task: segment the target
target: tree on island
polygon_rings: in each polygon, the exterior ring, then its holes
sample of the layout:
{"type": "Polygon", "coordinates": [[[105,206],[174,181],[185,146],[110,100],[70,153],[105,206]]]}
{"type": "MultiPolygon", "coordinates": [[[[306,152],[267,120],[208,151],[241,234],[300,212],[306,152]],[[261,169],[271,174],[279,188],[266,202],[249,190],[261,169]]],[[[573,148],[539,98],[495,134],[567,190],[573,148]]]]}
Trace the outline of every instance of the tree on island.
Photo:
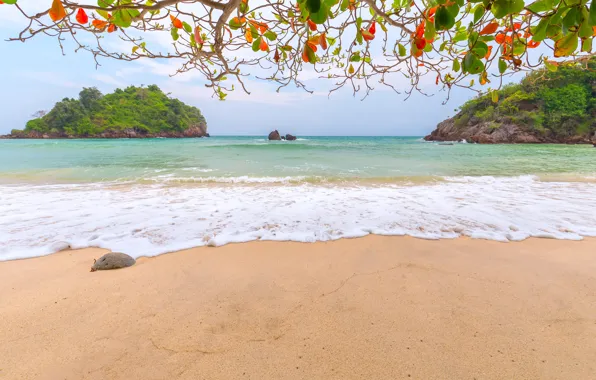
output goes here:
{"type": "Polygon", "coordinates": [[[91,52],[95,58],[106,57],[128,61],[144,58],[174,60],[180,64],[176,74],[198,69],[202,73],[216,96],[223,100],[238,82],[244,91],[249,91],[243,80],[252,68],[254,75],[278,83],[280,88],[292,83],[309,91],[298,74],[307,67],[321,77],[333,80],[333,91],[347,85],[355,92],[363,90],[366,96],[377,83],[397,90],[393,84],[399,75],[405,76],[410,83],[405,93],[420,89],[421,78],[429,75],[439,88],[473,87],[475,81],[492,89],[501,88],[503,76],[522,70],[531,71],[543,65],[555,71],[558,64],[554,58],[590,54],[596,29],[596,2],[588,0],[539,0],[527,3],[523,0],[300,0],[295,1],[272,0],[98,0],[96,5],[74,0],[47,0],[47,7],[31,14],[21,7],[21,0],[1,0],[7,6],[16,6],[24,18],[23,31],[11,40],[26,41],[39,35],[56,36],[62,50],[68,36],[81,49],[91,52]],[[169,33],[172,43],[172,52],[161,52],[158,44],[146,39],[147,34],[169,33]],[[122,51],[103,41],[111,33],[127,46],[122,51]]]}

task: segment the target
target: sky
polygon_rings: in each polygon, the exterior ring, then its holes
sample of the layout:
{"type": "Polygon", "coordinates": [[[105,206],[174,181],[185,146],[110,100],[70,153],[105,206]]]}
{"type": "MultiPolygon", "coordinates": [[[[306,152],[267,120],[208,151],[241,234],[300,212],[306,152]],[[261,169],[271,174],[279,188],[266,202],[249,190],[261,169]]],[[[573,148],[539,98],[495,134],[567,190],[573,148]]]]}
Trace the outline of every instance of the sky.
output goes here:
{"type": "MultiPolygon", "coordinates": [[[[0,6],[0,103],[0,134],[9,133],[12,128],[22,129],[33,113],[39,110],[50,110],[55,103],[66,97],[76,98],[83,87],[96,87],[105,94],[126,86],[156,84],[172,97],[199,108],[206,118],[211,135],[267,135],[272,129],[301,136],[365,135],[396,136],[422,136],[431,132],[439,122],[456,114],[455,109],[477,94],[473,91],[463,89],[453,90],[446,105],[447,93],[434,84],[434,78],[426,78],[423,89],[434,96],[428,97],[415,92],[407,101],[405,94],[397,94],[380,86],[362,101],[362,94],[354,94],[347,88],[328,96],[327,90],[332,84],[327,79],[311,78],[304,82],[316,90],[314,95],[290,86],[277,93],[275,85],[253,78],[247,81],[250,96],[236,89],[224,102],[211,97],[212,91],[205,87],[198,71],[171,77],[177,66],[171,63],[152,60],[129,62],[102,59],[98,68],[89,52],[74,52],[67,42],[64,56],[55,38],[42,36],[26,42],[6,42],[7,38],[16,36],[24,21],[4,5],[0,6]]],[[[49,4],[49,0],[27,0],[31,4],[49,4]]],[[[154,43],[168,44],[168,40],[158,39],[154,43]]],[[[407,89],[407,82],[403,81],[403,90],[407,89]]]]}

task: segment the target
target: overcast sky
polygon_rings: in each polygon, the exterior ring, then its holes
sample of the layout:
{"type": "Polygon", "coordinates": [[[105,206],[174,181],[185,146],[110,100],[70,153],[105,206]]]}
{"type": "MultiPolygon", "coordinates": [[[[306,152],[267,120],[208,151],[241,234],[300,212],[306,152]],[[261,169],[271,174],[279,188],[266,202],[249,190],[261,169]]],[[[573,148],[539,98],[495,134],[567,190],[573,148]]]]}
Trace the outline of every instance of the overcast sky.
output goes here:
{"type": "MultiPolygon", "coordinates": [[[[285,133],[300,135],[394,135],[419,136],[427,134],[442,120],[453,115],[454,109],[476,94],[468,90],[453,91],[450,100],[444,105],[447,95],[434,85],[434,78],[427,78],[424,88],[434,96],[429,97],[416,93],[404,102],[405,94],[399,95],[380,87],[362,102],[360,94],[353,96],[349,88],[328,97],[325,89],[332,85],[326,79],[310,79],[305,83],[317,91],[314,96],[295,88],[284,88],[277,94],[273,85],[254,79],[247,82],[251,95],[244,94],[237,90],[223,102],[210,97],[212,92],[205,87],[198,73],[189,73],[171,78],[177,67],[169,62],[149,61],[123,62],[104,59],[97,68],[90,54],[85,52],[75,53],[68,44],[63,57],[55,39],[41,37],[26,43],[3,41],[16,35],[23,20],[10,13],[6,5],[0,5],[0,76],[2,87],[0,94],[0,134],[7,133],[13,128],[22,129],[33,113],[39,110],[50,110],[56,102],[65,97],[77,97],[82,87],[98,87],[104,94],[129,85],[156,84],[172,96],[201,109],[207,120],[210,133],[214,135],[263,135],[276,128],[285,133]]],[[[28,0],[38,4],[41,0],[28,0]]]]}

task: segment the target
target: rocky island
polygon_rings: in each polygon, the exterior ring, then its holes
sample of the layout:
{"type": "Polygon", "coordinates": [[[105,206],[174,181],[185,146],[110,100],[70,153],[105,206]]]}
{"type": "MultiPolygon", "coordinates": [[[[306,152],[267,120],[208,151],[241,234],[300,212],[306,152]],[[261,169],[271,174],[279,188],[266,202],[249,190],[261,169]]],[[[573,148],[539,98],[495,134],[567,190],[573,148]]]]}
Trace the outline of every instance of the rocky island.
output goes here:
{"type": "Polygon", "coordinates": [[[83,88],[78,99],[66,98],[56,104],[50,112],[38,111],[32,120],[28,121],[24,130],[13,129],[9,135],[1,137],[6,138],[137,138],[165,137],[170,138],[199,137],[209,137],[206,121],[198,108],[187,105],[177,99],[170,98],[156,84],[145,87],[130,86],[122,90],[117,88],[113,93],[104,95],[96,88],[83,88]]]}
{"type": "Polygon", "coordinates": [[[596,140],[596,56],[589,59],[578,60],[553,66],[549,70],[543,69],[528,75],[518,84],[506,85],[495,94],[486,94],[466,102],[455,116],[440,123],[432,133],[424,138],[428,141],[465,141],[479,143],[589,143],[596,140]]]}

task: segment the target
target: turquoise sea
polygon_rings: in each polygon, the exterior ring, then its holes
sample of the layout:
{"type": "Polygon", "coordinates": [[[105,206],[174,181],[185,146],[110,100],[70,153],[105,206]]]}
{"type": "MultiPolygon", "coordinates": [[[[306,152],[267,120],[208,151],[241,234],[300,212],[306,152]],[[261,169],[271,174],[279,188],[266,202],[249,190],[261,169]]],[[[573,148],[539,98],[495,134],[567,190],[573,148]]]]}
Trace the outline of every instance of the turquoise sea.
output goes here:
{"type": "Polygon", "coordinates": [[[81,183],[114,181],[191,182],[332,182],[339,181],[388,182],[408,180],[421,181],[449,176],[502,176],[537,175],[546,179],[568,179],[589,180],[596,175],[596,149],[586,145],[494,145],[456,144],[449,146],[423,142],[420,137],[305,137],[293,142],[270,142],[260,137],[218,137],[199,139],[142,139],[90,140],[0,140],[0,183],[81,183]]]}
{"type": "Polygon", "coordinates": [[[201,139],[44,140],[0,140],[0,261],[49,254],[65,247],[101,247],[128,252],[134,256],[149,256],[201,245],[213,246],[252,240],[290,240],[307,242],[361,236],[368,234],[407,235],[432,239],[465,236],[503,241],[520,240],[533,236],[563,239],[580,239],[585,236],[596,236],[596,149],[587,145],[483,145],[456,143],[452,145],[425,142],[419,137],[304,137],[292,142],[270,142],[261,137],[214,137],[201,139]]]}

